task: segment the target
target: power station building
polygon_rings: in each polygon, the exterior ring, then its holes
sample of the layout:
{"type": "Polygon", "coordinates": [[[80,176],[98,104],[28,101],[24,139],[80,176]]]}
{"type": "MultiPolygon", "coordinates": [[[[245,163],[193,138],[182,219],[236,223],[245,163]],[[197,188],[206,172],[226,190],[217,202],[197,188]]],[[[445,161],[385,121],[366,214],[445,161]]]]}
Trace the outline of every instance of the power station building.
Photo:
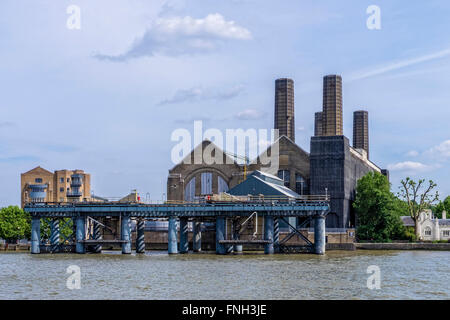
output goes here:
{"type": "MultiPolygon", "coordinates": [[[[355,189],[358,179],[370,171],[376,171],[388,176],[387,170],[382,170],[368,159],[368,111],[356,111],[354,115],[354,129],[353,146],[351,146],[348,138],[343,135],[343,116],[342,77],[337,75],[324,76],[323,87],[323,110],[314,114],[314,135],[311,139],[310,154],[295,143],[294,81],[290,79],[279,79],[275,81],[275,101],[274,128],[279,130],[279,138],[265,152],[270,155],[275,146],[278,150],[278,165],[276,169],[264,167],[260,160],[261,155],[247,166],[248,172],[262,171],[276,176],[283,181],[284,186],[301,196],[310,195],[329,195],[331,200],[331,209],[326,220],[326,228],[350,228],[355,226],[355,217],[352,205],[355,195],[355,189]]],[[[195,164],[191,160],[188,165],[184,160],[169,170],[167,186],[167,199],[190,201],[211,194],[226,192],[244,181],[244,172],[239,164],[211,142],[206,140],[195,148],[187,158],[194,160],[195,153],[209,147],[224,158],[222,164],[208,164],[203,159],[201,163],[195,164]]],[[[247,194],[252,194],[250,189],[247,194]]]]}

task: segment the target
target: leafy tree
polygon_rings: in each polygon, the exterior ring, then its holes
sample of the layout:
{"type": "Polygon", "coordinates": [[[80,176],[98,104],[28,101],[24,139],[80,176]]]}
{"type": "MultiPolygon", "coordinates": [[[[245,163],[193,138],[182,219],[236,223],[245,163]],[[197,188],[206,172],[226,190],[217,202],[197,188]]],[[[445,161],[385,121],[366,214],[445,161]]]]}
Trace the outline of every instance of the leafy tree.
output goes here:
{"type": "Polygon", "coordinates": [[[382,242],[390,241],[395,238],[403,237],[405,233],[405,229],[400,218],[399,209],[401,205],[390,191],[390,184],[385,176],[377,172],[370,172],[360,179],[357,184],[356,191],[356,198],[353,205],[356,212],[357,224],[357,234],[359,239],[364,240],[372,240],[382,242]]]}
{"type": "Polygon", "coordinates": [[[447,214],[447,218],[449,213],[450,215],[450,196],[447,196],[444,201],[439,202],[433,209],[434,212],[438,218],[442,218],[442,212],[445,210],[447,214]]]}
{"type": "Polygon", "coordinates": [[[24,238],[29,238],[31,234],[30,216],[23,210],[17,206],[11,206],[0,209],[0,238],[10,241],[12,241],[24,238]]]}
{"type": "MultiPolygon", "coordinates": [[[[73,220],[70,218],[64,218],[59,220],[60,236],[60,241],[64,240],[63,236],[68,237],[73,234],[73,220]]],[[[45,219],[41,219],[40,229],[41,237],[42,238],[47,241],[50,239],[51,231],[51,227],[49,222],[45,219]]]]}
{"type": "Polygon", "coordinates": [[[422,179],[416,182],[407,177],[406,179],[401,181],[401,190],[399,194],[408,204],[408,208],[409,214],[415,223],[415,229],[416,237],[420,240],[420,234],[418,233],[417,222],[419,218],[420,213],[425,209],[431,207],[434,202],[438,200],[439,196],[437,190],[434,195],[431,194],[432,190],[437,186],[432,180],[429,180],[428,186],[423,190],[425,181],[426,180],[422,179]]]}

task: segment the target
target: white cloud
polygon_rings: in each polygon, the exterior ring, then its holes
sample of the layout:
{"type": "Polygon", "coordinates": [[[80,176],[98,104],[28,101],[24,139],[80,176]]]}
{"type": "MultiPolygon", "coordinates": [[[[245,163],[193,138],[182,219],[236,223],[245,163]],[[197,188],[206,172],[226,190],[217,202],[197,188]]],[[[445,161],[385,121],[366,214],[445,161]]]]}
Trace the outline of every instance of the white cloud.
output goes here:
{"type": "Polygon", "coordinates": [[[239,120],[256,120],[265,117],[266,113],[256,109],[247,109],[240,112],[235,115],[235,118],[239,120]]]}
{"type": "Polygon", "coordinates": [[[417,157],[419,154],[419,152],[415,150],[410,150],[412,151],[409,151],[406,155],[410,157],[417,157]]]}
{"type": "Polygon", "coordinates": [[[422,63],[450,56],[450,48],[430,54],[397,62],[377,67],[372,70],[365,71],[361,71],[354,74],[349,77],[349,81],[359,80],[383,74],[403,68],[422,63]]]}
{"type": "Polygon", "coordinates": [[[217,48],[224,42],[228,40],[248,40],[252,38],[251,32],[247,29],[238,25],[233,21],[228,21],[220,14],[210,14],[201,19],[196,19],[189,16],[183,17],[161,18],[157,19],[141,38],[135,40],[130,49],[125,53],[118,55],[105,55],[99,54],[94,57],[102,60],[121,61],[158,54],[174,56],[185,54],[191,54],[208,52],[217,48]]]}
{"type": "Polygon", "coordinates": [[[446,140],[440,144],[428,150],[426,153],[434,158],[436,158],[440,160],[443,160],[450,159],[450,140],[446,140]]]}
{"type": "Polygon", "coordinates": [[[159,105],[173,104],[187,102],[194,102],[204,100],[226,100],[231,99],[241,94],[245,87],[241,85],[238,85],[225,90],[219,90],[212,88],[193,87],[193,88],[177,90],[173,96],[160,102],[159,105]]]}
{"type": "Polygon", "coordinates": [[[427,165],[423,164],[419,162],[405,161],[406,162],[401,162],[393,164],[388,164],[388,169],[391,171],[402,171],[415,172],[419,172],[424,171],[429,169],[431,168],[427,165]]]}

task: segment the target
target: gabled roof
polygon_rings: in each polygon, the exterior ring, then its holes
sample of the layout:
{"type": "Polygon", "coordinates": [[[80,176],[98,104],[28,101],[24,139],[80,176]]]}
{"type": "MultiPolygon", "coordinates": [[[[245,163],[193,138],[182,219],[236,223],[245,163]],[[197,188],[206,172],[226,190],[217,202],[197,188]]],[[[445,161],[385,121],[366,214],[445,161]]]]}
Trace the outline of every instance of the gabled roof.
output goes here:
{"type": "Polygon", "coordinates": [[[279,143],[279,144],[284,143],[294,146],[299,152],[308,157],[309,157],[310,154],[304,150],[294,142],[288,137],[284,135],[282,135],[273,143],[264,150],[258,157],[259,158],[260,158],[262,154],[267,152],[271,149],[274,144],[279,143]]]}
{"type": "MultiPolygon", "coordinates": [[[[218,154],[223,154],[224,158],[224,164],[233,164],[237,166],[238,166],[238,163],[232,157],[228,156],[226,152],[225,152],[219,147],[208,139],[205,139],[199,144],[187,155],[183,158],[183,160],[170,169],[169,172],[174,170],[177,166],[184,164],[185,160],[191,158],[192,158],[196,151],[202,148],[203,152],[207,146],[212,145],[216,152],[220,153],[218,154]]],[[[204,160],[202,157],[203,162],[204,164],[204,160]]],[[[191,164],[195,164],[193,163],[191,162],[191,164]]]]}
{"type": "Polygon", "coordinates": [[[39,166],[36,167],[24,173],[21,174],[38,173],[43,174],[52,175],[53,173],[39,166]]]}

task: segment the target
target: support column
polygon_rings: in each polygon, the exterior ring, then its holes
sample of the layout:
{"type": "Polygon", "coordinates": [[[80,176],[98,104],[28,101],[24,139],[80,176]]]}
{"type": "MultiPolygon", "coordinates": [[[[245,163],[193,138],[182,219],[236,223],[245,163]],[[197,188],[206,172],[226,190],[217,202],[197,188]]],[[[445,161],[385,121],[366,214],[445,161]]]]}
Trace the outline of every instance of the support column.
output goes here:
{"type": "Polygon", "coordinates": [[[82,243],[85,237],[85,227],[86,221],[85,217],[81,216],[77,216],[76,219],[76,253],[84,254],[86,252],[84,243],[82,243]]]}
{"type": "Polygon", "coordinates": [[[202,227],[202,223],[200,222],[194,221],[193,224],[193,251],[196,252],[200,252],[201,250],[201,244],[202,230],[201,232],[202,227]]]}
{"type": "Polygon", "coordinates": [[[178,253],[177,242],[177,218],[175,217],[171,217],[169,218],[168,235],[168,253],[171,254],[176,254],[178,253]]]}
{"type": "Polygon", "coordinates": [[[145,220],[138,220],[137,225],[136,247],[136,253],[145,253],[145,220]]]}
{"type": "Polygon", "coordinates": [[[122,216],[121,223],[121,240],[125,240],[127,242],[122,243],[122,254],[131,254],[131,220],[129,216],[122,216]]]}
{"type": "MultiPolygon", "coordinates": [[[[102,240],[101,227],[99,223],[98,222],[94,222],[94,239],[97,240],[102,240]]],[[[102,247],[100,244],[96,244],[94,247],[94,253],[101,253],[102,249],[102,247]]]]}
{"type": "Polygon", "coordinates": [[[279,221],[278,217],[275,217],[274,220],[274,233],[273,237],[274,251],[275,253],[279,253],[280,252],[279,243],[279,221]]]}
{"type": "Polygon", "coordinates": [[[180,218],[180,252],[181,254],[188,253],[189,246],[188,239],[188,218],[182,217],[184,218],[180,218]]]}
{"type": "Polygon", "coordinates": [[[325,226],[325,216],[321,215],[316,215],[314,218],[314,250],[316,254],[325,254],[326,237],[325,226]]]}
{"type": "Polygon", "coordinates": [[[226,248],[224,244],[220,244],[219,241],[221,240],[225,240],[225,218],[223,217],[217,217],[216,220],[216,254],[220,254],[222,255],[226,254],[226,248]]]}
{"type": "Polygon", "coordinates": [[[32,217],[31,224],[31,253],[34,254],[39,254],[40,252],[40,218],[36,217],[32,217]]]}
{"type": "Polygon", "coordinates": [[[50,234],[50,247],[51,253],[55,253],[58,252],[60,239],[60,234],[59,219],[56,218],[51,220],[50,229],[51,233],[50,234]]]}
{"type": "Polygon", "coordinates": [[[272,242],[268,244],[265,244],[265,254],[273,254],[274,252],[274,246],[273,242],[274,234],[274,218],[271,216],[265,216],[264,219],[264,240],[268,240],[272,242]]]}
{"type": "MultiPolygon", "coordinates": [[[[239,230],[236,225],[238,222],[238,220],[233,220],[233,240],[238,240],[240,239],[240,235],[239,230]]],[[[239,244],[235,244],[234,247],[234,252],[237,253],[242,253],[243,249],[243,245],[239,244]]]]}

